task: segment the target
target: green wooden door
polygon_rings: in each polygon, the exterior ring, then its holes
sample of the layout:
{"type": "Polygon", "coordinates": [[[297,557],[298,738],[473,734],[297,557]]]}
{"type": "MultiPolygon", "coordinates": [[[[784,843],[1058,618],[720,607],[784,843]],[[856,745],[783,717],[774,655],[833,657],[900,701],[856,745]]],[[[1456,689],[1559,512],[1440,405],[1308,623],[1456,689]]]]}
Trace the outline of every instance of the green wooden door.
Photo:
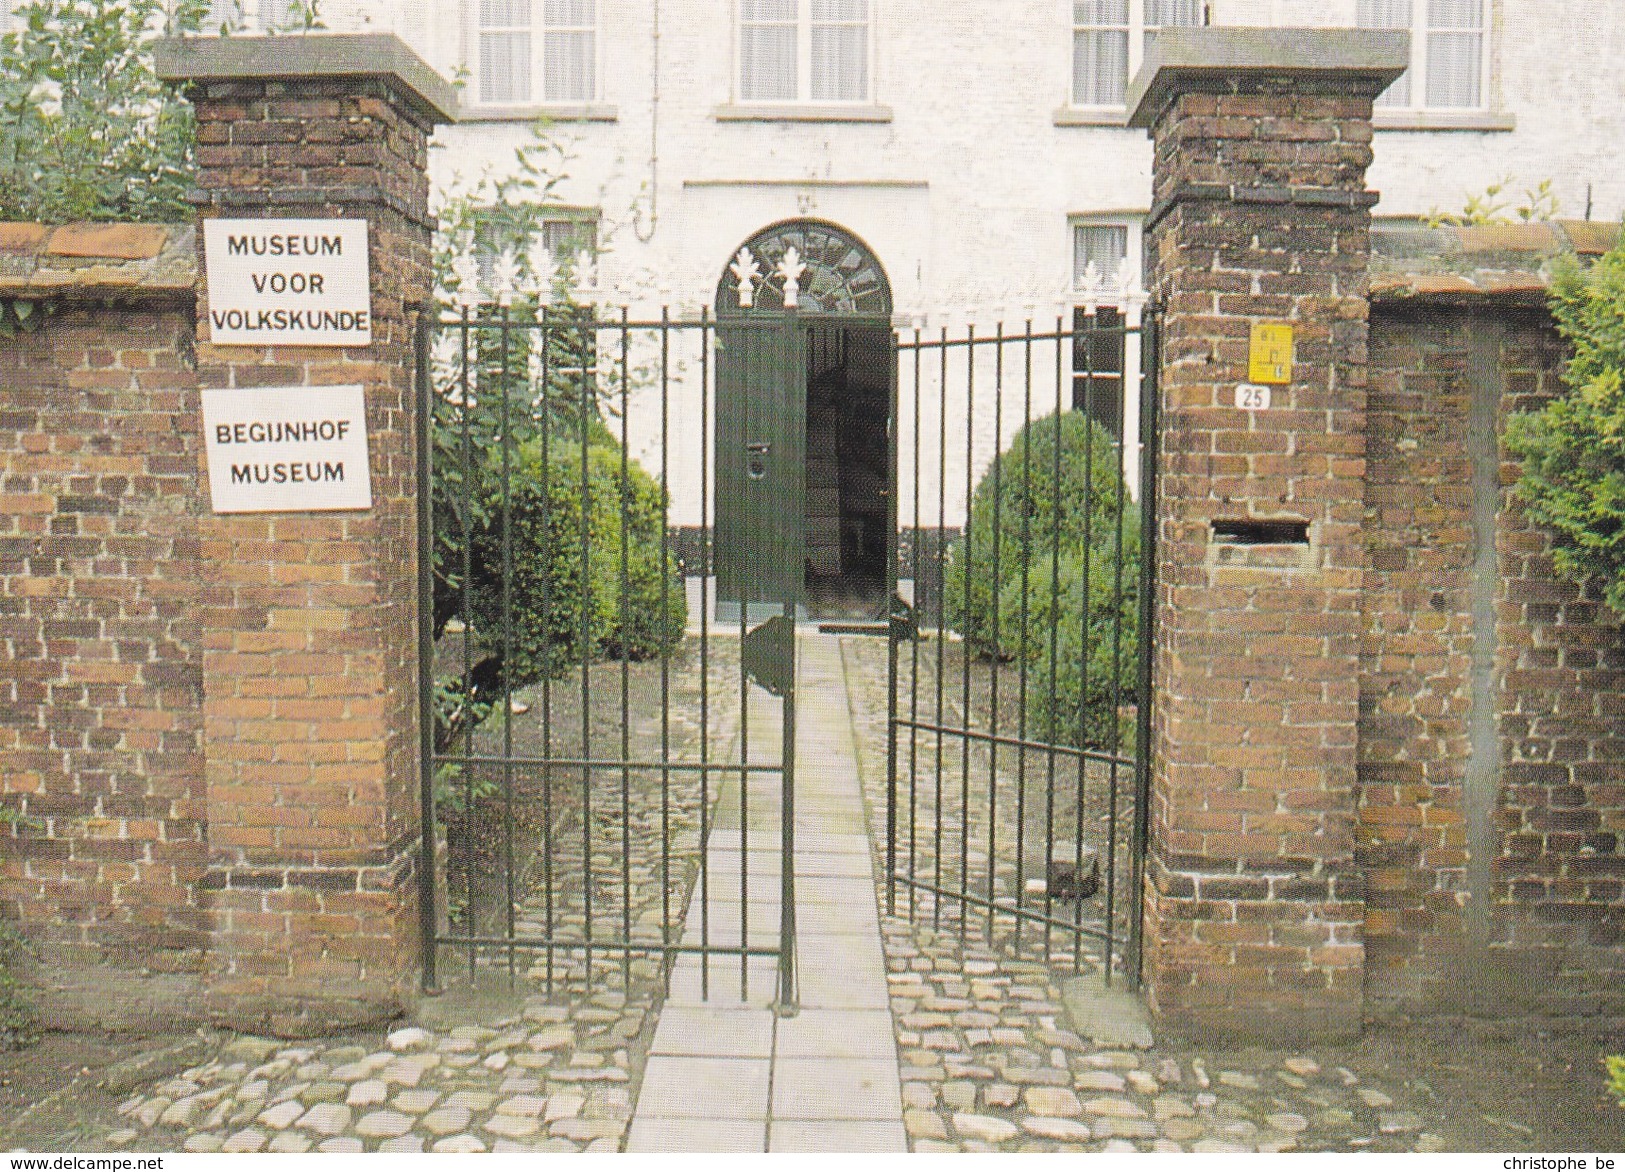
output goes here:
{"type": "Polygon", "coordinates": [[[752,625],[788,608],[790,614],[803,599],[805,574],[804,491],[806,383],[805,328],[791,312],[723,318],[717,328],[716,407],[715,560],[719,620],[737,616],[741,602],[752,625]]]}

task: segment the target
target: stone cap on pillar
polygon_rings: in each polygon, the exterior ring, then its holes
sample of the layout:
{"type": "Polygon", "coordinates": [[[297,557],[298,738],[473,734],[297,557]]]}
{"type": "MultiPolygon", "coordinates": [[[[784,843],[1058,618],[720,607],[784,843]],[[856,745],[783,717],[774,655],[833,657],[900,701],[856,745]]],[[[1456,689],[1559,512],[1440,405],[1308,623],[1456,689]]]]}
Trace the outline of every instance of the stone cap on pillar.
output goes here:
{"type": "Polygon", "coordinates": [[[1130,127],[1149,128],[1172,97],[1186,92],[1249,93],[1281,81],[1301,91],[1376,97],[1402,74],[1410,65],[1410,37],[1406,31],[1344,28],[1178,27],[1161,29],[1147,49],[1143,65],[1130,84],[1126,98],[1130,127]]]}
{"type": "Polygon", "coordinates": [[[162,80],[174,82],[213,82],[287,80],[321,78],[375,78],[384,80],[409,107],[430,124],[455,122],[458,101],[455,89],[395,34],[354,34],[312,33],[269,36],[206,37],[198,36],[161,38],[155,45],[156,72],[162,80]]]}

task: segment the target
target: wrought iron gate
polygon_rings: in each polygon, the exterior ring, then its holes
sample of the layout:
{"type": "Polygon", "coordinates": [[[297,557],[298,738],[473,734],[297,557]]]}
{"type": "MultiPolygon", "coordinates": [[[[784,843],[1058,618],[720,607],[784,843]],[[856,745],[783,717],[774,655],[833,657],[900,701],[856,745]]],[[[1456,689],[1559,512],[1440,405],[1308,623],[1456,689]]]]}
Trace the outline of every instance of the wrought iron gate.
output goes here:
{"type": "Polygon", "coordinates": [[[1047,960],[1137,979],[1150,720],[1150,646],[1156,372],[1155,329],[1083,312],[1052,330],[912,334],[898,342],[900,420],[893,439],[900,468],[901,548],[891,567],[897,612],[890,625],[887,840],[889,908],[1047,960]],[[1123,410],[1136,356],[1140,367],[1138,411],[1123,410]],[[1124,421],[1138,415],[1139,453],[1124,421]]]}
{"type": "Polygon", "coordinates": [[[441,952],[457,957],[469,978],[489,968],[578,991],[615,979],[669,977],[677,957],[698,953],[703,991],[736,972],[741,996],[749,996],[755,958],[772,958],[780,1004],[794,1003],[793,779],[795,610],[799,584],[782,569],[799,563],[801,483],[792,406],[805,394],[800,332],[791,314],[772,321],[649,320],[571,307],[482,311],[422,325],[418,336],[421,514],[420,627],[425,984],[439,982],[441,952]],[[674,500],[696,514],[672,526],[674,500]],[[729,545],[712,559],[712,524],[729,545]],[[718,604],[734,603],[732,622],[717,622],[718,604]]]}

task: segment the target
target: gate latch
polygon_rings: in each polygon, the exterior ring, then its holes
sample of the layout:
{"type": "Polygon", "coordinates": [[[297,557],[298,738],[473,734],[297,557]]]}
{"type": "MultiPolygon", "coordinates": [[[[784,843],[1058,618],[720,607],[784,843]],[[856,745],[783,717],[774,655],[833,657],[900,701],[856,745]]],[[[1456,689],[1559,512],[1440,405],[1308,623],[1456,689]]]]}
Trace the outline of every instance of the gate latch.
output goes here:
{"type": "Polygon", "coordinates": [[[766,475],[766,459],[771,449],[771,442],[747,442],[746,447],[748,455],[747,464],[747,473],[750,479],[757,480],[763,479],[766,475]]]}

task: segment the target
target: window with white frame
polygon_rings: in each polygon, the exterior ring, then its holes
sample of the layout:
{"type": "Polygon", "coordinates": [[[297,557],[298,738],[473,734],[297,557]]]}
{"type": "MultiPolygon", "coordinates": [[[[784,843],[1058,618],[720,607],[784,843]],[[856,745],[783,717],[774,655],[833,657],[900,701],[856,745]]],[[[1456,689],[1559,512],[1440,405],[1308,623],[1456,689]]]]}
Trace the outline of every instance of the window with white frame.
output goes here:
{"type": "Polygon", "coordinates": [[[738,95],[740,102],[867,102],[870,98],[870,10],[868,0],[739,0],[738,95]]]}
{"type": "Polygon", "coordinates": [[[1485,107],[1486,35],[1488,0],[1357,0],[1357,26],[1405,30],[1411,33],[1411,66],[1377,101],[1377,109],[1477,110],[1485,107]]]}
{"type": "Polygon", "coordinates": [[[1074,288],[1088,299],[1073,310],[1073,371],[1072,408],[1084,412],[1118,438],[1123,434],[1123,396],[1126,350],[1125,315],[1117,302],[1138,282],[1127,263],[1130,226],[1122,223],[1073,223],[1074,288]]]}
{"type": "MultiPolygon", "coordinates": [[[[562,268],[574,265],[583,252],[596,256],[599,246],[599,212],[595,208],[559,207],[545,215],[538,226],[537,241],[562,268]]],[[[490,289],[495,278],[497,258],[505,251],[520,248],[521,240],[496,208],[490,213],[480,215],[474,252],[482,285],[490,289]]]]}
{"type": "Polygon", "coordinates": [[[476,0],[475,65],[478,101],[487,105],[513,105],[590,102],[596,97],[596,0],[476,0]]]}
{"type": "MultiPolygon", "coordinates": [[[[561,265],[575,263],[582,252],[596,255],[598,248],[599,213],[595,208],[560,207],[549,211],[538,224],[535,241],[561,265]]],[[[496,259],[502,252],[519,246],[522,238],[494,208],[490,214],[481,214],[475,242],[475,255],[481,267],[482,278],[490,276],[496,259]]]]}
{"type": "Polygon", "coordinates": [[[1072,102],[1073,106],[1119,108],[1124,105],[1128,81],[1139,68],[1146,50],[1161,28],[1198,26],[1203,23],[1203,0],[1073,0],[1073,65],[1072,102]]]}
{"type": "Polygon", "coordinates": [[[229,30],[254,31],[277,31],[301,27],[305,22],[305,8],[295,0],[210,0],[208,12],[203,25],[205,32],[219,31],[223,26],[229,30]]]}

